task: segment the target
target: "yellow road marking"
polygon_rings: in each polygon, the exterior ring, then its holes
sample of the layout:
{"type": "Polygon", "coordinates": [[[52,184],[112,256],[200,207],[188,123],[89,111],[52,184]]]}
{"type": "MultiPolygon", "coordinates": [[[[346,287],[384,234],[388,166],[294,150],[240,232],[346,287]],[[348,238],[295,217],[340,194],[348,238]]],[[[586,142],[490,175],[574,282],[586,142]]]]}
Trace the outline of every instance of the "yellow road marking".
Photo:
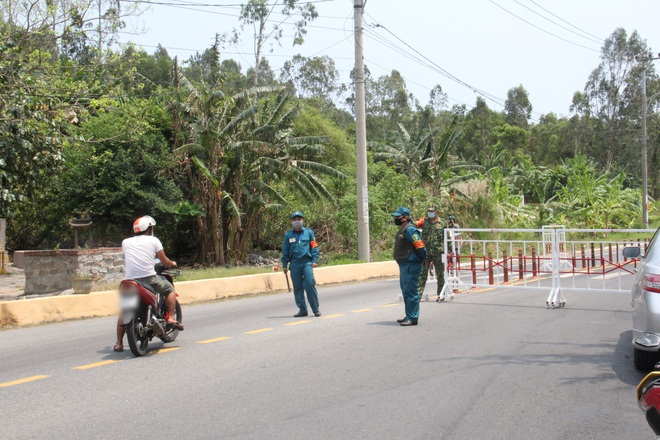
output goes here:
{"type": "Polygon", "coordinates": [[[398,306],[400,305],[396,303],[391,303],[393,304],[390,304],[379,306],[381,308],[386,308],[398,306]]]}
{"type": "Polygon", "coordinates": [[[266,332],[273,330],[272,328],[263,328],[261,329],[260,329],[244,332],[246,334],[255,334],[259,333],[266,332]]]}
{"type": "Polygon", "coordinates": [[[147,354],[149,355],[153,355],[165,353],[177,350],[178,350],[182,347],[172,347],[168,348],[165,348],[152,351],[147,354]]]}
{"type": "Polygon", "coordinates": [[[363,309],[355,310],[351,311],[354,313],[360,313],[370,311],[374,309],[371,308],[367,308],[363,309]]]}
{"type": "Polygon", "coordinates": [[[119,360],[108,360],[104,361],[75,367],[72,369],[80,370],[84,370],[102,366],[107,365],[114,363],[119,362],[119,360]]]}
{"type": "Polygon", "coordinates": [[[227,340],[232,338],[229,337],[217,337],[219,338],[215,338],[201,341],[196,342],[199,344],[205,344],[217,342],[227,340]]]}
{"type": "Polygon", "coordinates": [[[15,385],[21,384],[38,380],[51,377],[52,376],[46,375],[36,375],[38,376],[34,376],[26,378],[8,382],[2,383],[0,383],[0,388],[3,387],[7,387],[15,385]]]}
{"type": "Polygon", "coordinates": [[[311,322],[310,320],[303,320],[301,321],[296,321],[284,324],[282,325],[287,326],[294,326],[303,324],[311,322]]]}
{"type": "Polygon", "coordinates": [[[324,319],[328,319],[338,317],[345,316],[345,314],[335,314],[331,315],[323,316],[320,318],[324,319]]]}

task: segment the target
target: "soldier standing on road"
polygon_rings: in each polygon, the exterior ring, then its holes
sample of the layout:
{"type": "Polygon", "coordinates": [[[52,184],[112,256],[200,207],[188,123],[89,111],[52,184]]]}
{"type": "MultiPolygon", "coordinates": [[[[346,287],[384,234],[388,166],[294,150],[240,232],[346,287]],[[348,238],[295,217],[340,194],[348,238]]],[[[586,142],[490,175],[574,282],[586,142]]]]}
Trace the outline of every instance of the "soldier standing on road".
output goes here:
{"type": "Polygon", "coordinates": [[[400,228],[395,235],[394,254],[394,258],[399,266],[400,274],[400,285],[404,301],[406,316],[396,321],[402,326],[414,326],[418,324],[419,312],[419,301],[418,282],[422,266],[422,262],[426,259],[427,253],[424,243],[411,219],[409,208],[399,207],[396,212],[391,214],[394,218],[394,223],[400,228]]]}
{"type": "Polygon", "coordinates": [[[430,266],[433,263],[437,281],[437,294],[439,299],[444,283],[444,265],[442,259],[444,251],[444,230],[442,222],[438,216],[438,208],[432,204],[427,210],[426,218],[420,219],[417,223],[417,227],[422,229],[422,237],[426,246],[427,252],[427,256],[422,265],[421,272],[418,283],[419,295],[421,300],[426,285],[430,266]]]}
{"type": "Polygon", "coordinates": [[[305,291],[311,308],[315,316],[322,316],[319,308],[318,295],[313,270],[318,266],[319,250],[315,239],[314,232],[310,229],[303,227],[303,212],[296,211],[291,214],[292,229],[285,234],[281,260],[284,273],[287,274],[289,264],[294,290],[295,302],[299,309],[298,313],[293,317],[302,317],[309,316],[305,299],[305,291]]]}

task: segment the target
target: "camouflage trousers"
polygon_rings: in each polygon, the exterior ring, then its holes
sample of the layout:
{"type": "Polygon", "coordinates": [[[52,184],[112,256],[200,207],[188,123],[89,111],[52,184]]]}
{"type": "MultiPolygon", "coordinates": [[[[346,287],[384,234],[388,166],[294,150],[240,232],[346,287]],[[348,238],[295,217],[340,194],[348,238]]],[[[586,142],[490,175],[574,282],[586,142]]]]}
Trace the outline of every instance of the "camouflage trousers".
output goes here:
{"type": "Polygon", "coordinates": [[[422,268],[418,282],[418,288],[420,296],[422,296],[425,288],[431,263],[433,263],[434,270],[437,281],[437,295],[439,296],[444,285],[444,265],[442,261],[442,253],[438,254],[429,254],[422,264],[422,268]]]}

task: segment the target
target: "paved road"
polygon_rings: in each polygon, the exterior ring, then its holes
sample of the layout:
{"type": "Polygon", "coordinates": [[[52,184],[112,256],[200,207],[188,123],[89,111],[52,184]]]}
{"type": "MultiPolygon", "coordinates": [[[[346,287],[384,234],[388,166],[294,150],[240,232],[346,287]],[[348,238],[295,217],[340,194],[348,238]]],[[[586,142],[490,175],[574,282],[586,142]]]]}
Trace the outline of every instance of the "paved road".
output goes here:
{"type": "Polygon", "coordinates": [[[128,353],[112,353],[114,318],[107,318],[65,323],[0,332],[0,386],[0,407],[0,438],[9,439],[177,438],[182,439],[545,439],[637,440],[654,438],[634,400],[634,388],[643,375],[633,369],[628,295],[571,292],[566,309],[545,309],[546,292],[505,289],[459,295],[450,303],[423,302],[419,327],[402,328],[393,321],[403,316],[403,305],[395,301],[398,280],[320,288],[322,318],[293,319],[295,308],[291,295],[273,295],[183,308],[187,329],[167,351],[136,359],[128,353]],[[38,376],[48,377],[11,385],[15,381],[38,376]]]}

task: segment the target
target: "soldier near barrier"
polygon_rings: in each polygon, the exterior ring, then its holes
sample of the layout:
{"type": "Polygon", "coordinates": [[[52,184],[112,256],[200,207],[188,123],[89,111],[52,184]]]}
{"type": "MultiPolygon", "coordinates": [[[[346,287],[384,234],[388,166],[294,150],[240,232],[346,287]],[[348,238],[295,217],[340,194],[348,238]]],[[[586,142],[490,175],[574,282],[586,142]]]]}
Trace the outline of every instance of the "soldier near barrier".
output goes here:
{"type": "Polygon", "coordinates": [[[427,252],[424,244],[417,229],[411,219],[409,210],[404,207],[399,207],[396,212],[391,214],[394,218],[394,222],[399,228],[395,236],[394,251],[394,258],[399,266],[400,278],[400,285],[405,306],[406,317],[396,321],[402,326],[414,326],[418,324],[419,312],[419,304],[418,281],[423,261],[425,260],[427,252]]]}
{"type": "Polygon", "coordinates": [[[305,299],[305,291],[310,305],[315,316],[321,316],[313,268],[318,266],[319,251],[313,230],[303,227],[303,212],[295,211],[290,216],[292,228],[285,234],[281,260],[284,274],[290,269],[291,278],[293,282],[295,303],[300,310],[293,317],[304,317],[309,315],[305,299]]]}
{"type": "Polygon", "coordinates": [[[419,295],[421,300],[426,285],[431,264],[433,264],[437,281],[437,294],[439,298],[444,284],[444,265],[442,259],[444,251],[444,229],[442,222],[438,216],[438,209],[435,205],[428,206],[426,217],[421,219],[417,223],[417,227],[422,229],[421,233],[427,250],[427,256],[422,265],[420,276],[418,282],[419,295]]]}

